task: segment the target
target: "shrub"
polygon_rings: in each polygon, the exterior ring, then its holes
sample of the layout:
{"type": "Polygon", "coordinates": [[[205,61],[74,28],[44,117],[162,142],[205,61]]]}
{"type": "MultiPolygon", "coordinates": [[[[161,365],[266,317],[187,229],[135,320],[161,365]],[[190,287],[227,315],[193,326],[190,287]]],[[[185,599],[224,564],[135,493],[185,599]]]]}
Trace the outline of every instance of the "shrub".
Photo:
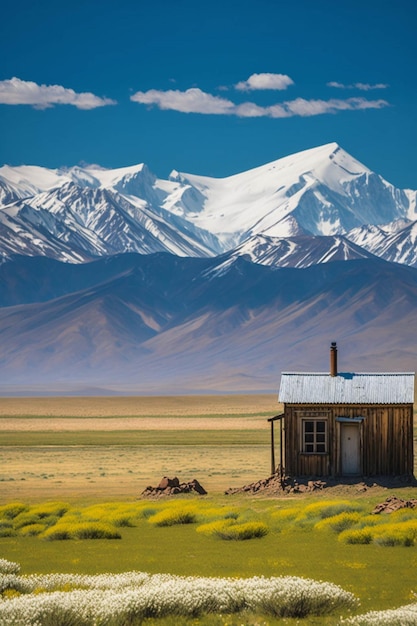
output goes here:
{"type": "Polygon", "coordinates": [[[139,512],[140,517],[145,518],[143,519],[148,519],[152,516],[156,514],[157,510],[157,507],[147,506],[142,507],[139,512]]]}
{"type": "Polygon", "coordinates": [[[0,573],[0,592],[1,596],[0,600],[0,607],[2,603],[1,599],[7,597],[12,597],[17,595],[21,593],[26,593],[28,590],[26,582],[24,578],[18,575],[18,573],[0,573]]]}
{"type": "Polygon", "coordinates": [[[413,546],[417,536],[417,520],[410,520],[405,522],[393,523],[387,522],[361,528],[350,529],[342,532],[339,536],[339,540],[346,543],[357,544],[365,544],[374,543],[383,546],[413,546]]]}
{"type": "Polygon", "coordinates": [[[4,559],[0,559],[0,574],[12,574],[16,575],[19,574],[20,570],[20,564],[4,559]]]}
{"type": "Polygon", "coordinates": [[[373,611],[347,619],[342,621],[343,624],[348,624],[354,626],[414,626],[417,622],[417,603],[403,606],[396,609],[391,609],[383,611],[373,611]]]}
{"type": "Polygon", "coordinates": [[[60,502],[50,501],[52,502],[47,502],[37,505],[35,505],[30,508],[30,512],[34,514],[34,515],[38,515],[41,519],[46,518],[51,516],[58,517],[62,517],[66,512],[70,510],[70,505],[66,503],[60,502]]]}
{"type": "Polygon", "coordinates": [[[373,536],[372,533],[372,528],[368,527],[365,527],[360,529],[349,529],[344,531],[340,533],[339,537],[339,541],[349,544],[371,544],[373,536]]]}
{"type": "Polygon", "coordinates": [[[358,527],[360,528],[367,527],[371,527],[386,523],[387,522],[387,518],[386,516],[376,515],[366,515],[362,517],[361,517],[359,521],[358,522],[358,527]]]}
{"type": "Polygon", "coordinates": [[[87,539],[120,539],[121,535],[115,528],[108,524],[101,522],[90,521],[81,522],[74,524],[69,524],[64,521],[48,529],[43,533],[42,538],[49,540],[87,539]]]}
{"type": "Polygon", "coordinates": [[[26,526],[34,524],[39,523],[41,519],[39,515],[28,511],[24,511],[16,516],[13,521],[14,529],[18,530],[26,526]]]}
{"type": "Polygon", "coordinates": [[[400,521],[417,520],[417,509],[413,509],[406,507],[393,512],[389,516],[391,521],[395,521],[396,522],[400,521]]]}
{"type": "Polygon", "coordinates": [[[135,525],[133,516],[127,513],[117,512],[113,512],[105,518],[107,522],[116,527],[134,527],[135,525]]]}
{"type": "Polygon", "coordinates": [[[379,526],[373,530],[373,539],[376,544],[384,546],[402,546],[409,547],[414,545],[417,533],[417,524],[416,519],[412,521],[406,521],[402,523],[389,523],[379,526]]]}
{"type": "Polygon", "coordinates": [[[108,524],[101,522],[84,522],[76,525],[72,533],[72,538],[83,539],[120,539],[121,537],[120,533],[115,528],[108,524]]]}
{"type": "Polygon", "coordinates": [[[71,585],[77,582],[74,575],[31,576],[26,585],[26,594],[0,603],[0,626],[39,624],[43,626],[91,626],[95,624],[125,626],[143,623],[146,618],[161,618],[168,616],[173,619],[172,624],[185,623],[185,617],[194,618],[205,613],[235,613],[246,610],[282,617],[304,617],[310,614],[319,616],[355,606],[356,601],[353,595],[334,584],[293,577],[256,577],[244,579],[186,577],[163,575],[142,575],[136,572],[126,574],[77,577],[83,588],[64,592],[53,590],[65,586],[66,581],[71,585]],[[36,589],[48,590],[48,593],[36,593],[36,589]],[[53,578],[52,585],[48,583],[47,578],[53,578]]]}
{"type": "Polygon", "coordinates": [[[26,510],[27,510],[27,506],[20,502],[13,502],[7,504],[0,507],[0,518],[13,519],[19,514],[26,510]]]}
{"type": "Polygon", "coordinates": [[[218,537],[225,540],[248,540],[254,538],[260,538],[268,534],[269,530],[266,524],[254,521],[238,524],[231,524],[220,526],[220,525],[214,530],[213,534],[218,537]]]}
{"type": "Polygon", "coordinates": [[[301,511],[297,517],[297,521],[306,521],[304,520],[314,521],[314,519],[323,519],[335,516],[342,513],[359,511],[361,507],[357,504],[344,500],[336,500],[334,501],[326,501],[313,503],[305,507],[303,511],[301,511]]]}
{"type": "Polygon", "coordinates": [[[209,522],[216,520],[231,519],[231,520],[239,518],[239,513],[232,509],[224,507],[211,507],[203,508],[203,506],[198,515],[198,521],[202,523],[209,522]]]}
{"type": "Polygon", "coordinates": [[[4,528],[13,528],[13,524],[12,520],[7,519],[4,519],[0,520],[0,530],[4,528]]]}
{"type": "Polygon", "coordinates": [[[300,514],[300,510],[296,508],[289,508],[287,509],[281,509],[273,512],[271,516],[274,520],[282,521],[284,522],[291,521],[295,520],[298,515],[300,514]]]}
{"type": "Polygon", "coordinates": [[[37,536],[41,534],[41,533],[45,531],[45,525],[44,525],[40,523],[36,523],[34,524],[30,524],[23,527],[20,531],[20,535],[25,536],[37,536]]]}
{"type": "Polygon", "coordinates": [[[197,520],[197,515],[194,508],[183,504],[182,505],[169,507],[158,512],[148,518],[148,522],[149,522],[157,526],[170,526],[178,524],[186,524],[195,523],[197,520]]]}
{"type": "Polygon", "coordinates": [[[360,514],[356,512],[349,513],[345,512],[334,516],[325,518],[321,520],[315,524],[314,528],[318,530],[331,530],[338,533],[350,528],[357,523],[360,519],[360,514]]]}
{"type": "Polygon", "coordinates": [[[72,526],[61,524],[59,524],[48,529],[41,535],[44,539],[52,541],[53,540],[68,540],[72,538],[71,530],[72,526]]]}
{"type": "Polygon", "coordinates": [[[215,535],[218,531],[226,528],[234,522],[231,520],[226,520],[222,519],[220,520],[215,520],[211,522],[200,525],[196,529],[197,532],[207,536],[215,535]]]}

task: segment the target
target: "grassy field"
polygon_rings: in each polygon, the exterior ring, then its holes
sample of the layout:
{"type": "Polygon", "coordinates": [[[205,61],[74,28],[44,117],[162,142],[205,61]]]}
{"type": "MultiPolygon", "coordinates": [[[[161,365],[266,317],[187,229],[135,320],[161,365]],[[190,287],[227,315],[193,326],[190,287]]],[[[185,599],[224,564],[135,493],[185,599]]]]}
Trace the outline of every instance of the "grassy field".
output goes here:
{"type": "Polygon", "coordinates": [[[178,476],[182,482],[197,478],[209,492],[221,493],[229,487],[238,487],[268,475],[270,467],[269,434],[268,417],[277,413],[280,408],[274,396],[204,396],[128,398],[0,398],[0,503],[12,498],[42,499],[47,491],[49,497],[100,498],[138,497],[148,485],[157,485],[163,476],[178,476]]]}
{"type": "MultiPolygon", "coordinates": [[[[69,505],[68,516],[72,525],[75,520],[115,520],[117,512],[129,512],[131,526],[117,528],[122,539],[68,540],[47,541],[37,536],[13,536],[0,539],[1,557],[21,564],[24,573],[41,573],[56,572],[92,574],[103,572],[145,571],[151,573],[166,573],[190,576],[248,577],[253,576],[298,576],[336,583],[359,598],[361,603],[359,612],[397,607],[410,602],[417,585],[417,553],[415,547],[351,544],[341,542],[339,534],[330,527],[321,528],[320,523],[326,506],[336,507],[333,512],[358,509],[357,516],[369,523],[369,513],[380,498],[374,496],[344,501],[340,499],[329,502],[324,498],[299,498],[288,500],[213,496],[206,498],[191,498],[166,502],[125,502],[96,505],[69,505]],[[263,523],[269,530],[265,536],[244,541],[225,541],[216,535],[198,532],[203,523],[228,516],[235,523],[263,523]],[[177,512],[180,508],[193,512],[194,518],[187,523],[175,523],[169,526],[160,526],[152,521],[160,511],[177,512]]],[[[301,621],[264,618],[257,624],[337,624],[338,616],[308,617],[301,621]]],[[[184,620],[176,623],[211,624],[213,618],[196,622],[184,620]]],[[[234,623],[230,618],[218,624],[246,624],[242,617],[234,623]]],[[[34,517],[38,504],[23,515],[34,517]]],[[[388,521],[381,518],[377,520],[380,524],[388,521]]],[[[413,518],[417,525],[417,513],[413,518]]]]}
{"type": "MultiPolygon", "coordinates": [[[[116,527],[121,539],[50,541],[18,531],[10,536],[0,538],[0,557],[21,563],[23,573],[69,572],[88,574],[134,570],[192,576],[270,576],[293,575],[333,582],[360,598],[360,612],[398,607],[412,601],[412,593],[417,591],[417,548],[371,542],[367,545],[344,543],[333,529],[320,527],[318,509],[308,513],[310,504],[324,505],[329,494],[275,498],[222,495],[226,487],[239,486],[268,476],[270,467],[269,428],[266,418],[279,412],[275,396],[230,396],[225,397],[147,398],[65,399],[0,399],[0,506],[15,501],[21,501],[26,508],[24,515],[34,515],[34,507],[46,501],[65,499],[71,519],[114,520],[115,510],[133,506],[131,525],[116,527]],[[179,506],[177,501],[141,501],[140,494],[147,485],[156,485],[164,475],[177,476],[184,481],[196,478],[209,492],[208,496],[183,500],[197,513],[191,523],[159,526],[150,520],[163,507],[179,506]],[[268,530],[266,535],[246,541],[224,541],[219,536],[196,531],[202,524],[223,516],[224,512],[237,522],[264,524],[268,530]]],[[[143,624],[203,624],[209,626],[253,624],[337,624],[338,617],[310,617],[303,620],[279,619],[257,615],[242,617],[211,616],[204,618],[148,620],[143,624]]],[[[373,507],[391,494],[390,490],[377,487],[363,493],[350,492],[347,505],[336,494],[336,500],[342,508],[357,507],[364,525],[373,507]]],[[[417,489],[403,488],[395,494],[404,498],[417,498],[417,489]]]]}
{"type": "Polygon", "coordinates": [[[196,396],[166,396],[114,397],[76,397],[16,398],[0,398],[0,418],[15,417],[78,417],[84,420],[89,417],[115,417],[119,418],[130,417],[136,418],[161,417],[205,417],[209,418],[230,416],[235,417],[251,417],[268,416],[278,412],[281,407],[277,402],[277,396],[272,394],[261,394],[257,395],[196,396]]]}

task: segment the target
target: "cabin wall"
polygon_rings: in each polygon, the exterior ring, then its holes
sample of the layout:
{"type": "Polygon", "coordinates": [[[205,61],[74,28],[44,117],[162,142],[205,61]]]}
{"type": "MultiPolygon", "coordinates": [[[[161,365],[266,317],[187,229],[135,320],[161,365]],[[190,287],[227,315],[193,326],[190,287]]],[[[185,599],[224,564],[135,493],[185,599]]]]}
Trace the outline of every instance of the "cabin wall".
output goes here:
{"type": "Polygon", "coordinates": [[[341,453],[341,428],[344,422],[339,422],[336,418],[364,418],[357,423],[360,434],[360,474],[365,476],[388,475],[413,475],[413,404],[399,405],[308,405],[286,404],[284,408],[285,472],[293,476],[342,476],[341,453]],[[302,452],[302,419],[318,419],[327,421],[327,452],[318,454],[302,452]]]}

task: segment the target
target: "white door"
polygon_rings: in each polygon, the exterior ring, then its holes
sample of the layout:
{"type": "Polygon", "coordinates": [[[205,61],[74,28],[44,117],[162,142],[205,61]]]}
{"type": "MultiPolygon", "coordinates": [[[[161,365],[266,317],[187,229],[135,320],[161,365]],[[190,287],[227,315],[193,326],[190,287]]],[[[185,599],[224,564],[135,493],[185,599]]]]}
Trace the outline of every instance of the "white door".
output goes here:
{"type": "Polygon", "coordinates": [[[360,474],[360,447],[359,424],[353,424],[341,423],[341,465],[342,475],[355,475],[360,474]]]}

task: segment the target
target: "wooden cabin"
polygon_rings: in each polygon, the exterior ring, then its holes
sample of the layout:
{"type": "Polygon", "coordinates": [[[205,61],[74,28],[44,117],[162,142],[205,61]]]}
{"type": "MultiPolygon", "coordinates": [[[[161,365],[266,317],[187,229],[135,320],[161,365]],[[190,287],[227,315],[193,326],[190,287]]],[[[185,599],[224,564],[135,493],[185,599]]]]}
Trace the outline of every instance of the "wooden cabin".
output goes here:
{"type": "Polygon", "coordinates": [[[337,369],[337,343],[332,343],[330,350],[330,373],[300,373],[286,372],[282,374],[278,400],[284,404],[284,413],[269,419],[271,426],[271,468],[275,473],[274,424],[279,420],[281,430],[279,471],[293,477],[407,476],[413,476],[413,427],[414,373],[339,373],[337,369]]]}

